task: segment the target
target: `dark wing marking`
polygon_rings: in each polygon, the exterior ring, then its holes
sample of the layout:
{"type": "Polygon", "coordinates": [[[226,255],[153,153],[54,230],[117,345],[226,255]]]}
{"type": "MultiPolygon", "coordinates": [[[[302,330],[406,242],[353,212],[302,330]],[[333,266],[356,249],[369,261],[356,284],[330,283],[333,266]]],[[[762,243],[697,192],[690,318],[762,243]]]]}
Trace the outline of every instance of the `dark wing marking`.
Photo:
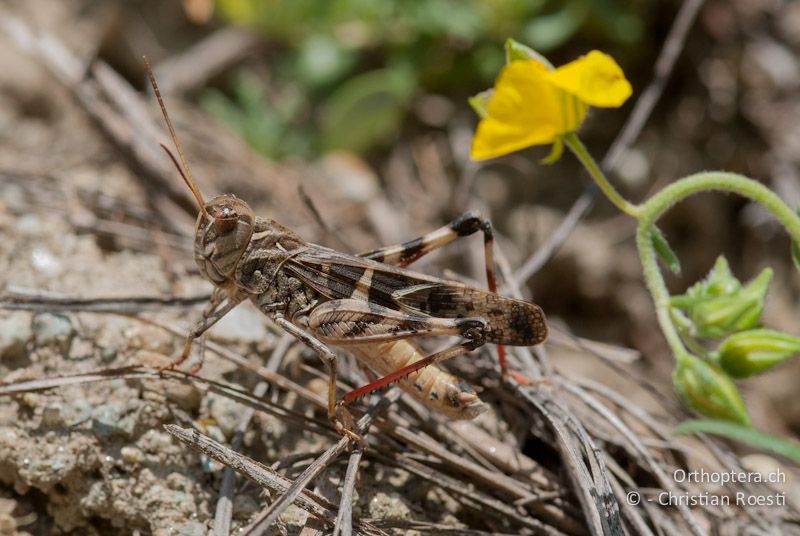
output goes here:
{"type": "Polygon", "coordinates": [[[490,330],[487,334],[487,341],[499,344],[526,346],[540,343],[546,338],[547,330],[544,315],[540,308],[533,304],[467,286],[458,282],[441,279],[317,246],[292,257],[284,266],[287,270],[320,293],[330,299],[354,298],[413,314],[447,318],[482,317],[488,322],[490,330]],[[369,282],[368,288],[359,290],[359,283],[369,282]]]}
{"type": "Polygon", "coordinates": [[[458,317],[483,317],[489,325],[488,341],[499,344],[526,346],[542,343],[548,334],[544,314],[540,308],[533,304],[456,283],[445,282],[441,284],[422,284],[395,292],[395,300],[406,311],[426,314],[432,316],[449,318],[458,317]]]}
{"type": "Polygon", "coordinates": [[[287,270],[320,293],[330,299],[341,299],[352,298],[376,303],[395,310],[399,310],[399,305],[393,298],[393,292],[423,282],[440,280],[406,270],[397,269],[385,264],[353,256],[317,246],[291,258],[284,266],[287,270]],[[367,282],[366,288],[360,287],[367,282]]]}

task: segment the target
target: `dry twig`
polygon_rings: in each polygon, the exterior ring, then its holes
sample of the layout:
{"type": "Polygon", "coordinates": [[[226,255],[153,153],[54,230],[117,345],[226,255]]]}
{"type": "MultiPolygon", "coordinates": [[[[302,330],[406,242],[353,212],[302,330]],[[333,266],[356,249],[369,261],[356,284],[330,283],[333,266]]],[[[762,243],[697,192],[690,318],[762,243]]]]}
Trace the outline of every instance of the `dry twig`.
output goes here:
{"type": "MultiPolygon", "coordinates": [[[[194,430],[190,430],[169,424],[164,426],[165,430],[184,443],[234,470],[274,493],[284,493],[284,498],[295,484],[276,473],[271,469],[249,458],[234,451],[194,430]]],[[[331,527],[336,520],[335,505],[330,504],[324,499],[301,487],[288,503],[295,504],[326,523],[331,527]]],[[[386,534],[378,528],[366,523],[356,523],[358,528],[368,534],[386,534]]]]}
{"type": "MultiPolygon", "coordinates": [[[[350,444],[351,440],[347,437],[342,437],[336,444],[331,447],[311,464],[295,481],[292,485],[279,499],[272,503],[268,509],[261,513],[258,517],[248,528],[245,533],[248,536],[260,536],[270,527],[274,524],[277,519],[302,491],[308,483],[333,462],[350,444]]],[[[388,405],[396,401],[400,395],[400,389],[394,388],[386,396],[381,398],[357,423],[355,432],[363,436],[372,424],[375,415],[386,409],[388,405]]]]}
{"type": "MultiPolygon", "coordinates": [[[[224,471],[214,518],[214,536],[229,536],[231,529],[231,519],[233,511],[233,496],[235,480],[235,471],[227,466],[224,471]]],[[[277,371],[284,356],[293,339],[289,334],[285,334],[274,349],[265,369],[273,372],[277,371]]],[[[236,451],[240,449],[246,432],[256,411],[251,408],[245,412],[242,416],[231,444],[231,449],[236,451]]],[[[268,384],[262,381],[254,388],[253,397],[262,398],[267,393],[268,384]]]]}

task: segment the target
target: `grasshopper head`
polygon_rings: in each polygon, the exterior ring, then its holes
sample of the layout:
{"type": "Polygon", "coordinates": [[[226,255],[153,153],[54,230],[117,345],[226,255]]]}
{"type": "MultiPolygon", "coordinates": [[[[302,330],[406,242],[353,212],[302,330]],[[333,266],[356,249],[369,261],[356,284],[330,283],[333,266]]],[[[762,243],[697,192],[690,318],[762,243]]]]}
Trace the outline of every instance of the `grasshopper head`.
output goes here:
{"type": "Polygon", "coordinates": [[[206,203],[190,170],[183,150],[171,121],[149,62],[145,56],[144,61],[147,73],[181,162],[173,155],[165,145],[160,144],[170,158],[197,202],[200,212],[196,222],[194,250],[196,262],[202,274],[215,284],[221,284],[229,280],[233,276],[238,262],[244,253],[252,235],[255,222],[255,216],[251,208],[243,201],[230,194],[218,196],[206,203]]]}
{"type": "Polygon", "coordinates": [[[233,276],[237,263],[244,253],[253,234],[255,215],[247,203],[229,194],[215,197],[205,204],[198,217],[195,232],[195,259],[202,274],[215,284],[222,283],[233,276]]]}

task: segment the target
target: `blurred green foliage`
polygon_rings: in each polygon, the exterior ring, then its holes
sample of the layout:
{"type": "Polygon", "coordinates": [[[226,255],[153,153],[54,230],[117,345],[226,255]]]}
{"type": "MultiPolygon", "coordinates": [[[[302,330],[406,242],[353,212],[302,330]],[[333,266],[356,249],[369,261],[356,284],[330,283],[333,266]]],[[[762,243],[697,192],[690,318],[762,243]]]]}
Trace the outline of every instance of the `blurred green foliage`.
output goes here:
{"type": "Polygon", "coordinates": [[[544,52],[557,48],[583,30],[608,43],[634,44],[643,38],[642,3],[629,0],[300,0],[216,0],[217,12],[226,21],[256,29],[272,44],[280,49],[270,67],[269,79],[241,72],[232,79],[230,93],[211,91],[202,98],[206,108],[236,129],[257,149],[274,158],[294,156],[309,158],[333,148],[364,152],[391,141],[408,112],[412,98],[420,91],[450,94],[459,99],[490,83],[505,61],[500,44],[509,36],[517,37],[544,52]]]}

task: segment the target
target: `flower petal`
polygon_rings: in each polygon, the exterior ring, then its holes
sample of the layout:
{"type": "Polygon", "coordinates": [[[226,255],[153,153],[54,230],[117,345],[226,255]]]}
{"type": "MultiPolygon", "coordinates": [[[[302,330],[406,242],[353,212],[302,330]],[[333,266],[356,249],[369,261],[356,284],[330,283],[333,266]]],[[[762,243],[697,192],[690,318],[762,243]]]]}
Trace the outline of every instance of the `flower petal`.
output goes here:
{"type": "Polygon", "coordinates": [[[477,161],[507,154],[534,145],[552,143],[557,136],[576,129],[586,115],[586,107],[576,99],[550,83],[547,77],[547,68],[535,60],[519,60],[506,65],[498,78],[492,97],[487,106],[487,116],[479,124],[472,144],[471,157],[477,161]]]}
{"type": "Polygon", "coordinates": [[[598,107],[619,107],[631,96],[632,89],[622,70],[612,57],[599,51],[593,50],[586,55],[563,66],[548,74],[549,81],[565,91],[576,96],[586,104],[598,107]]]}

